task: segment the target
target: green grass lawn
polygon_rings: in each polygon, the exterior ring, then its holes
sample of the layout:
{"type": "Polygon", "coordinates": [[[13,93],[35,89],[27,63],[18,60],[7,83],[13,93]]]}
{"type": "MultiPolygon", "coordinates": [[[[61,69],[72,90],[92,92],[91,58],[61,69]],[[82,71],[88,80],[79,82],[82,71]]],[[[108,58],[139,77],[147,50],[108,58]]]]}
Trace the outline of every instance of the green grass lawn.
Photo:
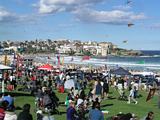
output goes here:
{"type": "MultiPolygon", "coordinates": [[[[101,105],[101,109],[104,110],[108,110],[109,112],[109,114],[105,115],[105,118],[111,117],[111,116],[115,115],[120,112],[125,113],[129,113],[127,112],[133,113],[140,118],[143,118],[149,111],[153,111],[155,114],[155,119],[153,120],[160,120],[160,114],[159,116],[160,110],[157,106],[158,98],[157,96],[154,96],[154,98],[147,102],[145,101],[146,99],[147,93],[143,91],[142,91],[138,93],[142,95],[142,97],[138,98],[138,104],[135,105],[134,103],[129,104],[128,105],[126,101],[123,101],[117,100],[117,98],[119,95],[115,90],[111,88],[109,97],[110,96],[113,96],[111,97],[116,99],[109,99],[102,101],[101,105]]],[[[27,103],[31,104],[31,113],[33,116],[34,120],[36,120],[35,107],[34,100],[35,98],[31,96],[28,96],[24,95],[26,96],[19,96],[15,97],[15,105],[18,106],[22,107],[25,103],[27,103]]],[[[56,120],[65,120],[66,118],[66,107],[64,105],[60,105],[58,109],[62,114],[60,115],[53,115],[55,119],[56,120]]],[[[64,102],[65,100],[66,94],[57,93],[57,91],[55,91],[60,100],[60,102],[64,102]]],[[[17,110],[16,113],[18,114],[20,111],[21,110],[17,110]]]]}

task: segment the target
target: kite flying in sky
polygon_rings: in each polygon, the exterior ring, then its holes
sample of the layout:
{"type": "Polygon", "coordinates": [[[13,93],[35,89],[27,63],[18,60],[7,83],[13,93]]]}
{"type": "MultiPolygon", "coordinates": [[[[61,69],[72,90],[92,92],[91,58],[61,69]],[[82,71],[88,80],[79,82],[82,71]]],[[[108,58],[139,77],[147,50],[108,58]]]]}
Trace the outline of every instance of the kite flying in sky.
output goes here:
{"type": "Polygon", "coordinates": [[[127,43],[128,41],[129,40],[124,40],[123,43],[127,43]]]}
{"type": "Polygon", "coordinates": [[[128,23],[128,27],[130,27],[134,25],[133,23],[128,23]]]}
{"type": "Polygon", "coordinates": [[[126,4],[128,5],[132,3],[132,1],[131,0],[127,0],[126,4]]]}

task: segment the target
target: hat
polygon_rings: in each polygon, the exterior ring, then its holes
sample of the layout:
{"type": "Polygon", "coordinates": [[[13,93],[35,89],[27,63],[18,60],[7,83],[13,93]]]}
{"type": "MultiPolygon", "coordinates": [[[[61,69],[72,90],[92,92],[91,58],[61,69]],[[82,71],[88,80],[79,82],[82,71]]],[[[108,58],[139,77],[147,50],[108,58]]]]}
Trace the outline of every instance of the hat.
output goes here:
{"type": "Polygon", "coordinates": [[[83,100],[82,99],[78,99],[77,104],[78,107],[82,102],[83,104],[83,100]]]}
{"type": "Polygon", "coordinates": [[[37,113],[42,114],[42,110],[39,110],[35,113],[39,114],[37,113]]]}
{"type": "Polygon", "coordinates": [[[75,101],[71,100],[69,100],[69,103],[75,103],[75,101]]]}

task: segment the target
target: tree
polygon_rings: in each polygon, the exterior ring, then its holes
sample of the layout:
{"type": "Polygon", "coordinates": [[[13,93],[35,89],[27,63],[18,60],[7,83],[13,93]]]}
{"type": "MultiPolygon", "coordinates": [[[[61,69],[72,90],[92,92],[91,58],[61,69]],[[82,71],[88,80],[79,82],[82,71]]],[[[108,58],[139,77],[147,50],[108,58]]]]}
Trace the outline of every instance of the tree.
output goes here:
{"type": "Polygon", "coordinates": [[[76,53],[73,49],[70,48],[70,50],[69,55],[72,56],[76,53]]]}
{"type": "Polygon", "coordinates": [[[87,51],[83,51],[83,55],[90,56],[93,54],[88,50],[87,51]]]}

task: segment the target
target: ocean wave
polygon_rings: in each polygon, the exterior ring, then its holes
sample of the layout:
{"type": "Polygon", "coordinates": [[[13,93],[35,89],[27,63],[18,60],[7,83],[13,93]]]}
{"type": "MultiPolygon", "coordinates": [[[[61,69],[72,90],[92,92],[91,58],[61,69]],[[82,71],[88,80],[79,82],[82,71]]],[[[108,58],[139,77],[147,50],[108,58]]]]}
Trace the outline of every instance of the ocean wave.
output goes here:
{"type": "MultiPolygon", "coordinates": [[[[64,63],[67,64],[67,63],[72,64],[70,63],[75,64],[80,64],[89,65],[89,64],[97,66],[105,66],[103,65],[111,66],[115,66],[130,67],[139,67],[151,69],[160,69],[160,65],[158,61],[155,63],[149,62],[151,63],[146,63],[146,62],[142,64],[138,64],[138,62],[137,62],[139,59],[136,61],[127,61],[129,62],[123,61],[117,61],[119,60],[115,58],[115,59],[116,60],[112,61],[108,59],[104,59],[92,58],[89,60],[82,60],[82,57],[80,56],[73,57],[71,56],[65,56],[64,59],[64,63]]],[[[50,57],[52,58],[48,61],[52,63],[57,61],[57,58],[55,57],[50,57]]],[[[37,59],[40,61],[46,61],[46,58],[41,57],[37,59]]],[[[126,59],[125,57],[124,59],[126,59]]]]}

